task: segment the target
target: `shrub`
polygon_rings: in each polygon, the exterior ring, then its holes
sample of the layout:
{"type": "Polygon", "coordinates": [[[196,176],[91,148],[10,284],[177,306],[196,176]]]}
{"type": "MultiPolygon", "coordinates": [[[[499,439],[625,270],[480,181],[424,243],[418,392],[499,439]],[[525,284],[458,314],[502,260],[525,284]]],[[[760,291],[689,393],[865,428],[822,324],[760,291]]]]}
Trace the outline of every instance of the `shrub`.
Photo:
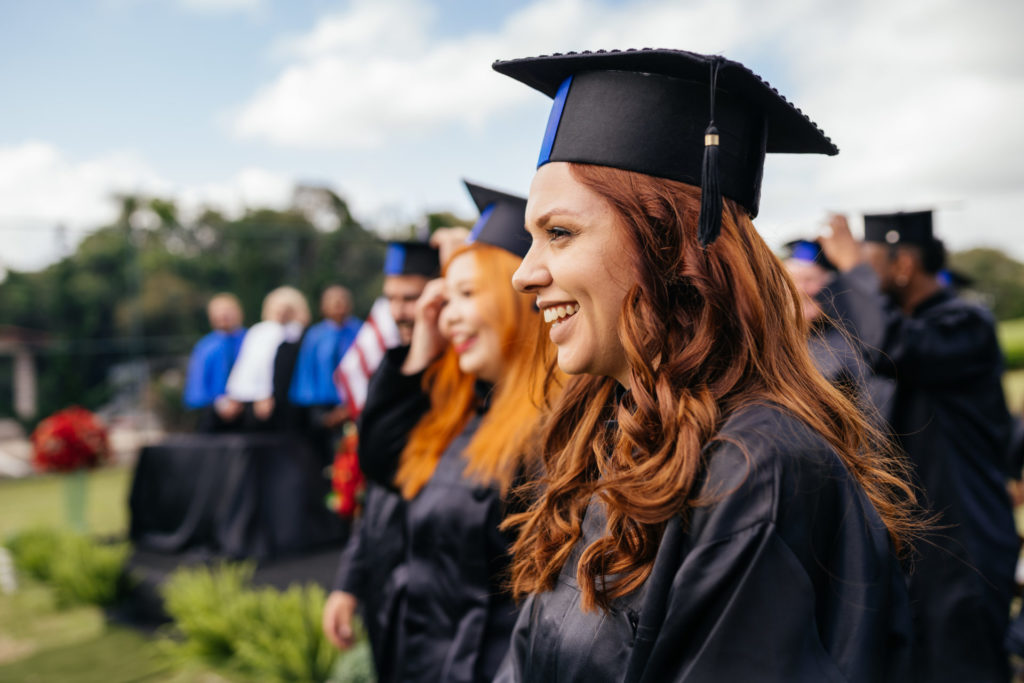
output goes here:
{"type": "Polygon", "coordinates": [[[129,551],[128,544],[103,544],[84,536],[48,528],[34,528],[16,534],[6,541],[17,568],[28,575],[53,585],[59,607],[81,604],[107,605],[112,603],[119,597],[124,586],[124,567],[129,551]]]}
{"type": "MultiPolygon", "coordinates": [[[[325,599],[324,589],[316,585],[294,586],[283,592],[269,587],[251,588],[252,564],[224,564],[210,568],[178,569],[164,586],[165,609],[174,621],[170,632],[175,641],[167,646],[178,658],[197,659],[205,664],[229,668],[258,680],[301,681],[325,681],[332,675],[338,655],[321,631],[321,613],[325,599]]],[[[354,683],[373,679],[359,677],[362,660],[352,659],[352,670],[344,680],[354,683]]]]}

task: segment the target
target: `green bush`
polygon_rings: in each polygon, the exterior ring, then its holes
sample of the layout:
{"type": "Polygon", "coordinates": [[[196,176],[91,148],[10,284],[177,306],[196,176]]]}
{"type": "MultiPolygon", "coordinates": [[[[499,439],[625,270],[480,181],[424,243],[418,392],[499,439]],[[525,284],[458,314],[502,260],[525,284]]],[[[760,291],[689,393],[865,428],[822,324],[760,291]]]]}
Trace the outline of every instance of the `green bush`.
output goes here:
{"type": "Polygon", "coordinates": [[[55,559],[58,555],[66,534],[50,528],[40,527],[26,530],[15,534],[8,538],[5,543],[12,555],[17,569],[34,578],[44,581],[50,580],[55,559]]]}
{"type": "Polygon", "coordinates": [[[998,325],[998,336],[1005,357],[1007,369],[1024,368],[1024,319],[1017,319],[1003,322],[998,325]]]}
{"type": "Polygon", "coordinates": [[[273,588],[252,588],[250,584],[253,568],[250,564],[224,565],[211,568],[178,569],[163,587],[166,610],[174,621],[169,633],[174,640],[167,645],[175,657],[198,660],[207,665],[232,669],[257,680],[300,681],[323,681],[329,678],[353,683],[373,680],[360,674],[369,660],[365,647],[344,656],[347,664],[343,679],[338,679],[338,654],[321,632],[321,612],[326,598],[323,589],[316,585],[294,586],[283,592],[273,588]]]}
{"type": "Polygon", "coordinates": [[[47,528],[34,528],[16,534],[6,541],[19,571],[52,585],[59,606],[69,606],[79,604],[107,605],[115,601],[122,593],[124,567],[129,551],[128,544],[101,544],[85,536],[47,528]]]}
{"type": "Polygon", "coordinates": [[[174,622],[172,632],[177,641],[170,648],[184,659],[193,658],[214,666],[222,666],[230,663],[236,652],[237,625],[257,618],[252,592],[246,589],[254,569],[253,564],[222,564],[212,570],[205,567],[192,569],[182,568],[175,571],[162,588],[165,610],[174,622]]]}
{"type": "Polygon", "coordinates": [[[128,544],[99,544],[83,536],[68,535],[60,547],[61,552],[54,560],[51,566],[51,579],[59,605],[87,604],[108,605],[113,603],[121,596],[125,564],[130,551],[128,544]]]}

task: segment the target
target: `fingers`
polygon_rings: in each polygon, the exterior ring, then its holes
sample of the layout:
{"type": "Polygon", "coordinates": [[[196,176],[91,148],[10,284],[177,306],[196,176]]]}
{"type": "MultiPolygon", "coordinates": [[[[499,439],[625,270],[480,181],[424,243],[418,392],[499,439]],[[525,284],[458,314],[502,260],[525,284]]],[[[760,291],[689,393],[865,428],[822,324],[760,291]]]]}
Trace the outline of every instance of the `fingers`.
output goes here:
{"type": "Polygon", "coordinates": [[[446,264],[456,250],[465,244],[470,232],[467,228],[459,227],[452,227],[448,228],[440,228],[434,231],[430,238],[430,244],[439,250],[439,258],[441,264],[446,264]]]}

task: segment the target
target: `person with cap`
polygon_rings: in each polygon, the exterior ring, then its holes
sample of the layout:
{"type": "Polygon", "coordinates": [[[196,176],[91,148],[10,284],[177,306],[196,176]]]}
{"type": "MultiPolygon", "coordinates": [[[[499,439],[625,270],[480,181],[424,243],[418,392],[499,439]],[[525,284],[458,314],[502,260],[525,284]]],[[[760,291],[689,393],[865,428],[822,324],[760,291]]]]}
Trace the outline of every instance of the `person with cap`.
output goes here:
{"type": "MultiPolygon", "coordinates": [[[[366,629],[372,650],[377,680],[382,683],[394,680],[397,644],[389,637],[388,625],[396,616],[405,583],[404,573],[395,571],[404,558],[406,537],[404,519],[405,511],[401,496],[390,487],[367,481],[361,516],[342,553],[332,591],[326,600],[322,616],[323,630],[329,641],[338,649],[347,650],[355,643],[353,616],[358,612],[366,629]]],[[[389,242],[385,256],[383,294],[396,327],[401,346],[407,346],[411,343],[417,301],[429,281],[440,273],[438,250],[425,242],[389,242]]]]}
{"type": "Polygon", "coordinates": [[[246,331],[243,325],[243,317],[241,305],[237,297],[229,293],[220,293],[211,298],[207,306],[207,314],[212,330],[196,344],[190,356],[183,395],[183,401],[188,408],[199,411],[197,430],[201,432],[217,432],[229,425],[218,416],[214,408],[215,402],[224,400],[227,380],[238,354],[246,331]]]}
{"type": "Polygon", "coordinates": [[[783,262],[799,292],[803,317],[809,324],[809,349],[816,366],[830,383],[842,390],[873,418],[877,426],[885,428],[895,386],[893,380],[872,373],[868,360],[873,350],[863,348],[850,334],[833,304],[832,288],[836,279],[836,268],[827,258],[816,240],[797,239],[784,244],[783,262]]]}
{"type": "Polygon", "coordinates": [[[388,352],[371,386],[360,424],[359,460],[368,479],[397,488],[405,502],[407,540],[402,568],[406,583],[402,602],[388,628],[397,644],[390,681],[491,681],[508,647],[517,609],[504,585],[510,536],[498,527],[517,501],[509,496],[515,484],[534,469],[532,438],[545,396],[541,394],[545,355],[543,324],[530,299],[514,291],[509,281],[529,243],[522,229],[525,199],[466,183],[481,214],[466,243],[444,264],[444,278],[429,283],[419,301],[411,345],[388,352]]]}
{"type": "Polygon", "coordinates": [[[907,453],[926,508],[937,516],[937,531],[920,549],[909,582],[914,621],[914,681],[1008,681],[1008,660],[1003,648],[1019,544],[1007,489],[1006,459],[1011,423],[1001,384],[1003,364],[992,315],[980,306],[960,298],[952,288],[944,287],[935,275],[943,268],[943,244],[933,236],[931,211],[865,215],[863,244],[855,242],[845,217],[837,214],[830,221],[831,233],[820,238],[825,252],[841,273],[835,289],[837,309],[867,346],[878,350],[874,370],[896,380],[891,426],[900,447],[907,453]]]}
{"type": "Polygon", "coordinates": [[[348,409],[333,380],[333,374],[343,355],[353,341],[362,322],[351,314],[352,300],[350,290],[338,285],[333,285],[324,289],[321,295],[320,307],[323,319],[309,328],[303,336],[289,387],[288,399],[293,404],[303,408],[311,437],[323,454],[326,463],[333,458],[336,440],[340,434],[340,428],[348,417],[348,409]]]}
{"type": "Polygon", "coordinates": [[[898,552],[918,529],[900,462],[853,404],[817,371],[809,354],[797,291],[781,263],[754,229],[765,152],[837,153],[837,149],[813,123],[750,70],[730,60],[672,49],[575,53],[497,62],[494,68],[555,98],[525,214],[532,245],[512,280],[518,290],[532,294],[549,325],[559,367],[571,376],[545,422],[541,437],[544,475],[529,510],[510,518],[508,530],[518,530],[510,579],[515,596],[524,599],[507,660],[496,681],[902,681],[908,678],[909,607],[898,552]]]}

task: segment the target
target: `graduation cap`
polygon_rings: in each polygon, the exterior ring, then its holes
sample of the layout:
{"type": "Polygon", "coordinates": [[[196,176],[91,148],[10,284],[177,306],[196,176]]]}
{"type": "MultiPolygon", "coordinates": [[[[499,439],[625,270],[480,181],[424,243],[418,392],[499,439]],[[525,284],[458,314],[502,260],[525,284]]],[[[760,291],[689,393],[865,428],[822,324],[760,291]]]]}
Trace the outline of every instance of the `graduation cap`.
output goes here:
{"type": "Polygon", "coordinates": [[[477,185],[463,180],[481,216],[471,230],[467,243],[480,242],[503,248],[522,259],[530,248],[530,237],[524,228],[526,199],[477,185]]]}
{"type": "Polygon", "coordinates": [[[973,278],[950,268],[946,268],[938,271],[937,278],[943,286],[956,289],[970,288],[974,283],[973,278]]]}
{"type": "Polygon", "coordinates": [[[703,188],[699,235],[702,245],[712,243],[719,235],[723,195],[735,201],[755,217],[758,209],[765,152],[838,154],[838,149],[810,119],[744,65],[721,57],[667,49],[570,53],[495,62],[492,67],[554,98],[537,167],[554,160],[603,165],[679,181],[703,188]]]}
{"type": "Polygon", "coordinates": [[[836,271],[837,269],[825,255],[820,244],[816,241],[801,239],[797,239],[786,243],[784,246],[784,258],[814,263],[828,271],[836,271]]]}
{"type": "Polygon", "coordinates": [[[932,211],[902,212],[887,214],[864,215],[864,241],[892,244],[911,244],[919,246],[931,246],[935,240],[932,230],[932,211]]]}
{"type": "Polygon", "coordinates": [[[402,275],[420,275],[430,278],[435,278],[440,274],[439,255],[438,250],[424,242],[412,241],[388,242],[383,273],[389,276],[402,275]]]}

